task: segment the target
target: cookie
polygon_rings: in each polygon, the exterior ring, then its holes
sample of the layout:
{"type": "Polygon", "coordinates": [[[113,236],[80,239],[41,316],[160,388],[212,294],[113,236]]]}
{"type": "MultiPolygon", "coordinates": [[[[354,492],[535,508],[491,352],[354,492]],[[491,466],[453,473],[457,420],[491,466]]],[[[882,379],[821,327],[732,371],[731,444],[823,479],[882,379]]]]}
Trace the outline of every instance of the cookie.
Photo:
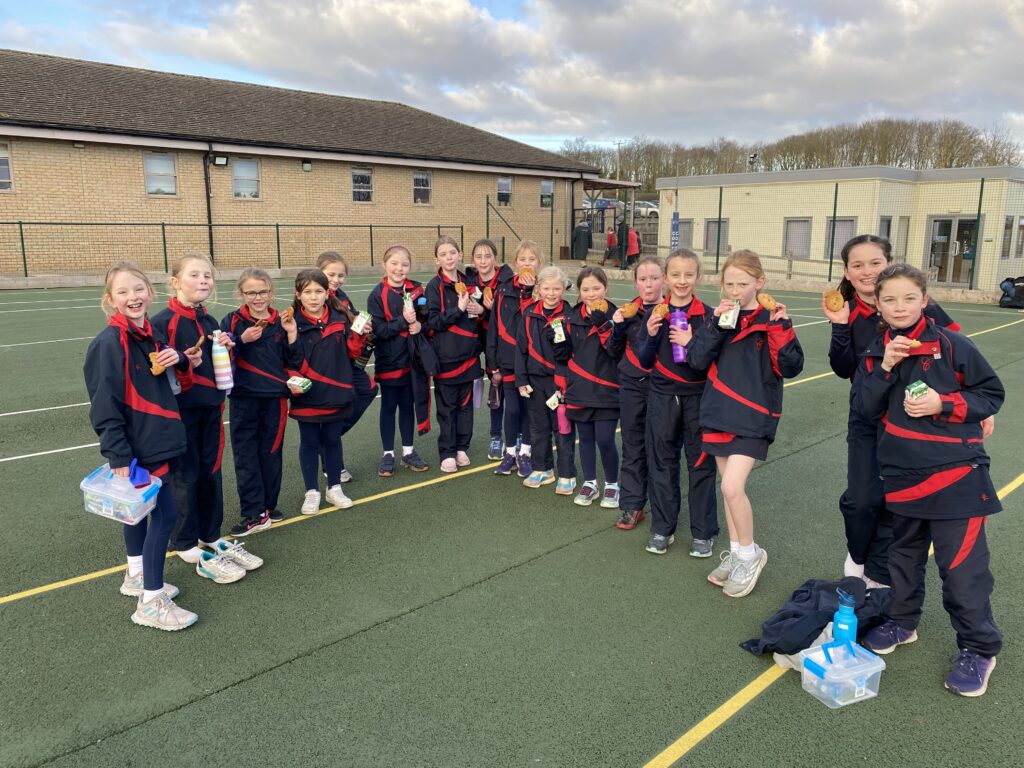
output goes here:
{"type": "Polygon", "coordinates": [[[206,336],[200,335],[195,345],[185,351],[186,355],[198,353],[201,349],[203,343],[206,339],[206,336]]]}
{"type": "Polygon", "coordinates": [[[490,286],[486,286],[483,290],[483,295],[486,300],[492,300],[494,296],[493,290],[490,286]]]}
{"type": "Polygon", "coordinates": [[[624,318],[629,319],[635,316],[639,310],[639,305],[634,302],[630,302],[621,307],[622,314],[624,318]]]}
{"type": "Polygon", "coordinates": [[[670,312],[669,307],[667,303],[660,303],[653,308],[653,313],[658,316],[662,318],[667,318],[670,312]]]}
{"type": "Polygon", "coordinates": [[[777,302],[770,294],[763,292],[757,294],[756,298],[759,304],[767,310],[770,311],[774,311],[777,307],[777,302]]]}
{"type": "Polygon", "coordinates": [[[455,292],[460,296],[464,295],[468,292],[465,284],[461,282],[456,282],[454,286],[455,292]]]}
{"type": "Polygon", "coordinates": [[[166,371],[166,367],[157,362],[158,352],[155,351],[148,354],[151,364],[151,375],[158,376],[162,374],[166,371]]]}
{"type": "Polygon", "coordinates": [[[529,267],[525,267],[520,269],[518,275],[520,279],[527,277],[531,277],[536,278],[536,271],[529,267]]]}
{"type": "Polygon", "coordinates": [[[607,312],[608,308],[608,303],[605,299],[600,299],[595,301],[588,305],[588,311],[592,313],[595,312],[607,312]]]}
{"type": "Polygon", "coordinates": [[[922,342],[916,339],[910,339],[909,342],[909,348],[914,349],[918,348],[922,346],[922,342]]]}
{"type": "Polygon", "coordinates": [[[841,293],[837,290],[829,290],[824,295],[824,301],[827,309],[832,312],[840,311],[846,303],[841,293]]]}
{"type": "Polygon", "coordinates": [[[268,321],[266,318],[260,318],[255,321],[253,327],[261,329],[268,325],[268,321]]]}
{"type": "Polygon", "coordinates": [[[281,319],[285,321],[291,320],[294,314],[294,308],[289,305],[281,314],[281,319]]]}

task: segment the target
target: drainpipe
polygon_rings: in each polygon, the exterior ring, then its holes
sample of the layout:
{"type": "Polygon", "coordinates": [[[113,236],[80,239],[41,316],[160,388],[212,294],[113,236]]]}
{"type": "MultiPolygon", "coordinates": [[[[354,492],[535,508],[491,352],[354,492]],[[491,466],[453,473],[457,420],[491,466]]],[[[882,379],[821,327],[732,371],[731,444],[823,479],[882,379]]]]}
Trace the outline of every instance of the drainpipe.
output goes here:
{"type": "Polygon", "coordinates": [[[206,196],[205,194],[209,254],[212,264],[214,261],[214,248],[212,206],[211,202],[212,190],[210,172],[210,167],[213,152],[212,143],[208,143],[208,150],[204,157],[203,167],[206,196]]]}

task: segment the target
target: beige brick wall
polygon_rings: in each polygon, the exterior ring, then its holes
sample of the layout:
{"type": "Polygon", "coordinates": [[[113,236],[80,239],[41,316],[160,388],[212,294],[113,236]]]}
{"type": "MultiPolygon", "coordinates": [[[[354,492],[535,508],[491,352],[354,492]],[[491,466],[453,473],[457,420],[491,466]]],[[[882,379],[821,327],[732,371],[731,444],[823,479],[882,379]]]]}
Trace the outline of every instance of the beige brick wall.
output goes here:
{"type": "MultiPolygon", "coordinates": [[[[417,166],[362,165],[314,159],[311,171],[303,172],[299,158],[260,156],[260,200],[236,199],[232,193],[232,165],[210,168],[215,261],[220,267],[276,266],[279,236],[282,267],[310,264],[323,249],[340,250],[355,266],[371,264],[370,224],[375,262],[388,244],[399,242],[409,245],[417,258],[416,268],[432,267],[432,247],[439,231],[463,239],[467,249],[486,232],[486,197],[496,204],[498,174],[430,168],[432,185],[430,205],[413,205],[412,175],[417,166]],[[351,167],[373,168],[373,203],[352,201],[351,167]]],[[[165,236],[169,261],[191,250],[208,251],[202,152],[176,150],[177,195],[170,197],[146,195],[143,148],[88,143],[81,149],[66,141],[0,137],[10,150],[14,192],[0,194],[0,222],[81,222],[77,225],[28,223],[23,228],[30,275],[102,272],[115,258],[133,258],[155,272],[163,269],[165,236]]],[[[552,233],[551,211],[540,206],[541,176],[514,175],[511,205],[499,208],[519,236],[537,240],[547,253],[552,233]]],[[[0,275],[22,275],[21,246],[17,224],[0,224],[0,275]]],[[[556,179],[553,235],[555,251],[567,243],[568,184],[556,179]]],[[[491,211],[491,237],[500,243],[504,235],[509,260],[518,239],[491,211]]]]}

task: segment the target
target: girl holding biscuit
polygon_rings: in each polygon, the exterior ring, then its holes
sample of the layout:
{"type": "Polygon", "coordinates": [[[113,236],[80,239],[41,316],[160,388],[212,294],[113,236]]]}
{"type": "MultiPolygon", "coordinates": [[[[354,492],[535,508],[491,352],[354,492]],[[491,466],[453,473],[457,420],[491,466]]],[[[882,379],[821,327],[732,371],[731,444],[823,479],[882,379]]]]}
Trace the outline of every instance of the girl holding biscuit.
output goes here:
{"type": "Polygon", "coordinates": [[[287,367],[295,367],[291,346],[298,340],[294,316],[283,317],[274,307],[274,286],[268,273],[259,268],[250,268],[243,271],[238,280],[238,294],[244,303],[222,319],[221,328],[234,339],[234,386],[229,395],[229,417],[232,452],[235,457],[235,471],[241,519],[230,531],[231,535],[241,537],[269,528],[272,522],[283,520],[284,516],[277,506],[282,480],[282,449],[288,410],[289,389],[287,367]]]}
{"type": "Polygon", "coordinates": [[[713,319],[695,335],[692,330],[681,331],[677,337],[687,345],[689,364],[697,370],[708,370],[708,384],[704,389],[700,406],[703,452],[715,458],[725,504],[730,546],[707,579],[730,597],[744,597],[753,590],[766,563],[768,553],[755,542],[752,505],[746,493],[746,483],[756,461],[766,459],[769,444],[774,440],[782,409],[783,379],[797,376],[803,369],[804,356],[785,307],[763,292],[766,280],[759,257],[750,250],[740,250],[727,257],[721,276],[722,299],[713,312],[713,319]]]}

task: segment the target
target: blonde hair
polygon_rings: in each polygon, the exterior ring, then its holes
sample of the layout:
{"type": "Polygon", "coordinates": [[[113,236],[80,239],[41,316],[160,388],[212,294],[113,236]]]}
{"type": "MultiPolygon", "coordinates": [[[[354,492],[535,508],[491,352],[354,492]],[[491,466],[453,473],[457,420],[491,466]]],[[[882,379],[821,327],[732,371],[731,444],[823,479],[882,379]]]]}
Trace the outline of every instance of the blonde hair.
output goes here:
{"type": "Polygon", "coordinates": [[[441,246],[446,244],[451,245],[461,254],[462,250],[460,244],[452,237],[447,235],[442,235],[436,241],[434,247],[435,259],[441,246]]]}
{"type": "Polygon", "coordinates": [[[216,278],[216,270],[214,265],[208,256],[199,252],[189,252],[174,261],[171,270],[172,286],[177,293],[177,288],[174,282],[178,279],[186,264],[193,260],[205,263],[210,269],[213,279],[213,284],[210,295],[206,300],[213,302],[216,300],[217,293],[216,278]]]}
{"type": "Polygon", "coordinates": [[[563,270],[558,266],[550,265],[541,269],[537,276],[536,285],[539,286],[547,282],[558,280],[564,287],[567,283],[567,277],[563,270]]]}
{"type": "Polygon", "coordinates": [[[385,265],[391,256],[396,253],[405,253],[409,261],[411,268],[413,261],[413,256],[410,250],[407,246],[400,244],[392,244],[386,248],[383,254],[381,263],[385,265]]]}
{"type": "Polygon", "coordinates": [[[106,316],[111,317],[118,312],[112,303],[111,285],[115,277],[122,272],[127,272],[139,278],[145,283],[151,298],[155,297],[155,292],[152,283],[139,265],[135,262],[127,260],[121,260],[114,263],[107,271],[105,277],[104,289],[99,306],[106,316]]]}
{"type": "Polygon", "coordinates": [[[522,240],[516,249],[513,261],[516,262],[523,251],[530,251],[536,257],[539,263],[543,263],[544,259],[543,251],[537,242],[527,239],[526,240],[522,240]]]}
{"type": "Polygon", "coordinates": [[[725,270],[732,266],[745,272],[757,280],[764,278],[765,274],[759,257],[756,253],[750,250],[744,249],[732,253],[726,260],[722,268],[720,281],[724,286],[724,278],[725,270]]]}
{"type": "Polygon", "coordinates": [[[263,282],[269,286],[270,292],[270,298],[273,299],[275,295],[274,285],[270,276],[265,270],[255,267],[251,267],[243,270],[238,279],[237,286],[237,290],[240,297],[244,299],[242,295],[242,287],[245,282],[249,280],[258,280],[263,282]]]}
{"type": "MultiPolygon", "coordinates": [[[[670,253],[666,258],[664,265],[664,274],[667,274],[670,262],[676,259],[691,260],[695,262],[697,270],[697,275],[699,278],[703,270],[699,256],[693,251],[687,248],[678,248],[670,253]]],[[[645,262],[642,258],[638,265],[645,262]]]]}
{"type": "Polygon", "coordinates": [[[319,254],[316,261],[315,268],[322,270],[329,264],[339,263],[343,265],[347,277],[349,269],[346,259],[337,251],[329,250],[319,254]]]}

